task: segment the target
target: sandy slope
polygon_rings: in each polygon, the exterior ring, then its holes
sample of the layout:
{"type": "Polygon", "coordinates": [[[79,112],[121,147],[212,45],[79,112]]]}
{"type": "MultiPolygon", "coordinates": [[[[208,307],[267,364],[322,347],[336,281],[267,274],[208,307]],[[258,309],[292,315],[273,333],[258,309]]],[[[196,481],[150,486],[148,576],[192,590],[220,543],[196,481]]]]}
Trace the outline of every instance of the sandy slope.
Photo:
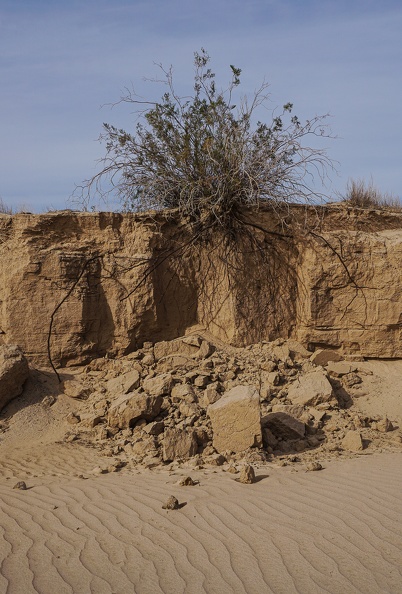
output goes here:
{"type": "MultiPolygon", "coordinates": [[[[62,441],[68,427],[64,418],[76,404],[61,394],[52,407],[42,404],[45,383],[54,393],[55,387],[47,376],[41,374],[32,377],[22,399],[15,400],[3,414],[8,427],[0,434],[0,594],[84,594],[231,593],[355,593],[374,594],[386,592],[394,594],[402,591],[402,452],[387,451],[378,454],[370,450],[337,460],[323,461],[324,471],[307,473],[303,462],[280,467],[275,461],[257,470],[259,481],[250,486],[236,482],[236,476],[221,469],[194,470],[184,466],[175,470],[137,470],[129,466],[118,472],[96,476],[92,470],[103,461],[96,449],[62,441]],[[161,509],[169,495],[175,495],[183,505],[178,511],[168,511],[161,509]],[[189,474],[200,483],[195,487],[181,487],[176,484],[180,476],[189,474]],[[23,479],[29,488],[23,492],[12,487],[23,479]]],[[[372,362],[362,364],[371,375],[366,375],[359,394],[355,393],[355,405],[368,414],[386,414],[400,426],[402,418],[402,362],[372,362]]]]}

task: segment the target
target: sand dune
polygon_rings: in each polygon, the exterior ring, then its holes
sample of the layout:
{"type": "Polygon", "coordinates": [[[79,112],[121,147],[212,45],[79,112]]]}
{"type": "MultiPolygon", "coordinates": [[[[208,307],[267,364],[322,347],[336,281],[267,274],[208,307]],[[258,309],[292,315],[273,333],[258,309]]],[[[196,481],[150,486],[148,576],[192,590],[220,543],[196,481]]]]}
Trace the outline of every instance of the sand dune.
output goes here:
{"type": "Polygon", "coordinates": [[[125,471],[83,479],[69,477],[26,477],[27,491],[13,489],[17,476],[0,478],[0,592],[6,594],[55,593],[60,594],[195,593],[311,593],[319,592],[342,593],[361,592],[365,594],[402,591],[402,531],[401,518],[402,455],[381,454],[331,462],[320,472],[305,472],[301,466],[281,468],[272,465],[260,470],[258,483],[246,486],[235,481],[235,476],[221,471],[191,471],[191,476],[201,481],[197,487],[179,487],[176,481],[190,471],[183,469],[174,474],[162,471],[125,471]],[[176,511],[163,510],[162,505],[172,493],[185,505],[176,511]]]}

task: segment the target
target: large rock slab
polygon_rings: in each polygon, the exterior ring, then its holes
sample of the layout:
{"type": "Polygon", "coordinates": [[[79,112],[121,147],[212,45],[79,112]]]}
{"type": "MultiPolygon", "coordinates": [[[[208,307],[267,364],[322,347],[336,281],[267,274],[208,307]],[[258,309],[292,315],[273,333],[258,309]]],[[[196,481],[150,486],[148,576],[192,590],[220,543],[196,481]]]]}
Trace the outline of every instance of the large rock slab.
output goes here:
{"type": "Polygon", "coordinates": [[[143,392],[135,392],[127,395],[123,394],[115,401],[109,410],[108,419],[108,423],[110,427],[116,427],[120,429],[128,428],[133,426],[138,419],[144,419],[147,421],[151,421],[159,414],[163,399],[162,395],[153,396],[143,392]]]}
{"type": "Polygon", "coordinates": [[[28,377],[29,373],[29,369],[27,360],[18,346],[12,345],[0,345],[0,411],[14,398],[18,396],[22,393],[24,383],[28,377]]]}
{"type": "Polygon", "coordinates": [[[216,402],[208,407],[207,412],[211,420],[213,432],[213,446],[220,453],[230,451],[237,453],[243,451],[252,446],[261,446],[262,442],[259,395],[256,389],[251,386],[237,386],[230,390],[216,402]]]}
{"type": "Polygon", "coordinates": [[[315,406],[322,403],[336,402],[336,399],[333,393],[332,387],[325,373],[320,370],[316,370],[299,377],[296,381],[292,383],[288,389],[288,399],[294,404],[304,406],[315,406]]]}

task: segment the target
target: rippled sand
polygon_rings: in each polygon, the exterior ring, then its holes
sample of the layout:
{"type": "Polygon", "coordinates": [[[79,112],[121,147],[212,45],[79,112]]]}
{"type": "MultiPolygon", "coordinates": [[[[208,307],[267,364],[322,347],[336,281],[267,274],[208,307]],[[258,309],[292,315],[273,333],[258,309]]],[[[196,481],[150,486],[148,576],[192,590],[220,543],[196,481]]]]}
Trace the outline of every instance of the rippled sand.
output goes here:
{"type": "Polygon", "coordinates": [[[201,482],[198,486],[180,487],[177,482],[184,470],[173,475],[161,470],[136,472],[127,471],[83,479],[71,476],[71,467],[90,466],[94,460],[82,460],[85,450],[64,448],[55,447],[51,457],[58,476],[40,473],[40,459],[13,468],[13,457],[0,481],[0,593],[27,594],[34,592],[50,594],[203,593],[313,593],[317,592],[378,594],[402,592],[402,454],[379,454],[332,462],[321,472],[306,472],[271,466],[258,472],[258,482],[246,486],[235,481],[235,476],[221,471],[191,471],[191,476],[201,482]],[[183,505],[179,510],[169,511],[161,509],[169,495],[175,495],[183,505]],[[11,488],[23,475],[29,488],[25,491],[11,488]]]}

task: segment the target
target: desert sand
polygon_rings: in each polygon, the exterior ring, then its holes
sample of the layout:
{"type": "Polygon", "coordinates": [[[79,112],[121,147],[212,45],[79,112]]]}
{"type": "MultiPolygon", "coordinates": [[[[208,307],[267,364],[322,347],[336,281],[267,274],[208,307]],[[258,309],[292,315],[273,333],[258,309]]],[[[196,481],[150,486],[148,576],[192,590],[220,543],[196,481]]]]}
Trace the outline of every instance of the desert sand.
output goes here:
{"type": "MultiPolygon", "coordinates": [[[[71,594],[242,593],[396,593],[402,591],[402,452],[389,446],[320,459],[324,470],[307,473],[305,461],[287,456],[275,457],[268,463],[255,466],[257,481],[250,485],[240,484],[226,466],[194,469],[189,461],[151,469],[128,467],[106,474],[98,474],[102,459],[96,448],[76,443],[66,443],[62,438],[66,431],[65,417],[69,410],[69,398],[61,397],[53,407],[43,407],[37,381],[30,380],[23,396],[11,402],[1,416],[10,420],[7,430],[0,433],[0,594],[71,594]],[[182,504],[176,511],[162,508],[171,494],[182,504]],[[179,479],[190,475],[198,485],[178,486],[179,479]],[[13,488],[20,480],[26,483],[26,490],[13,488]]],[[[365,414],[386,414],[396,424],[402,422],[402,361],[370,361],[361,364],[376,373],[366,376],[365,390],[354,401],[365,414]]]]}

